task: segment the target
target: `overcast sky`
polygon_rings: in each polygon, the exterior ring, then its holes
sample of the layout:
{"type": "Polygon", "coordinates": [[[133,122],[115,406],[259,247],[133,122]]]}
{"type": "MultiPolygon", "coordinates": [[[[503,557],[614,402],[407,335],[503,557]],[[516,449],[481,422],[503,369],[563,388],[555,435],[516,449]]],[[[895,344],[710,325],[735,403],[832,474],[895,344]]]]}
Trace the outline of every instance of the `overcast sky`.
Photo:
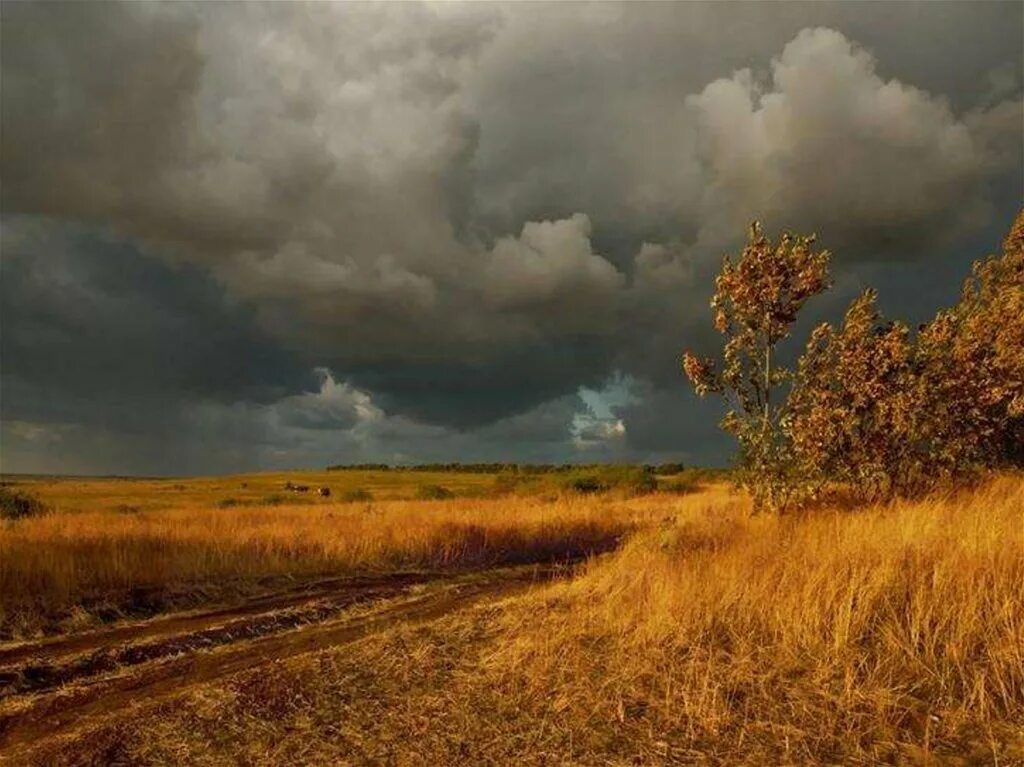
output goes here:
{"type": "Polygon", "coordinates": [[[2,21],[2,258],[0,262],[0,467],[9,472],[188,474],[354,462],[677,460],[721,464],[730,447],[716,427],[719,409],[690,395],[677,361],[682,348],[714,349],[708,302],[714,272],[757,217],[769,230],[814,231],[832,252],[837,288],[809,309],[815,318],[839,316],[854,292],[874,284],[889,315],[917,322],[954,299],[970,261],[995,250],[1024,194],[1022,85],[1024,4],[975,2],[802,4],[794,3],[311,4],[211,3],[55,4],[4,3],[2,21]]]}

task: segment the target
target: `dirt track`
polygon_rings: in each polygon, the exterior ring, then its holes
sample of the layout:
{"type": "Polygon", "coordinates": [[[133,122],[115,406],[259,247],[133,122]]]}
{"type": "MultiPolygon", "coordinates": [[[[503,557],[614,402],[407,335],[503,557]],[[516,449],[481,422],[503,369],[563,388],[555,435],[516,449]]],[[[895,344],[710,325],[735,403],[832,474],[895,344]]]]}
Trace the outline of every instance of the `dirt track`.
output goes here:
{"type": "Polygon", "coordinates": [[[123,717],[199,685],[281,659],[353,641],[398,624],[426,622],[484,599],[507,595],[565,571],[561,568],[528,566],[432,579],[422,574],[398,574],[376,578],[324,580],[296,590],[254,600],[234,608],[191,613],[111,628],[103,631],[0,648],[0,764],[30,763],[32,751],[39,745],[83,729],[114,715],[123,717]]]}

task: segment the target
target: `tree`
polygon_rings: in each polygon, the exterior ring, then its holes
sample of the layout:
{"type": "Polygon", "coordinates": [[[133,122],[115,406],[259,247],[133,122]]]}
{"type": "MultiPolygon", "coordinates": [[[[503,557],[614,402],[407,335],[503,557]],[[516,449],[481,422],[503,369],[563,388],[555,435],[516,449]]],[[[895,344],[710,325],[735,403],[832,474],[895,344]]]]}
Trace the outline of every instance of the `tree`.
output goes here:
{"type": "Polygon", "coordinates": [[[914,459],[914,421],[919,417],[914,385],[913,348],[908,327],[898,322],[883,323],[875,305],[876,293],[869,289],[852,302],[839,329],[825,322],[814,329],[800,359],[787,402],[787,411],[782,427],[791,447],[794,461],[801,466],[805,477],[818,489],[826,483],[843,483],[867,500],[889,495],[893,488],[909,486],[920,474],[920,462],[914,459]]]}
{"type": "Polygon", "coordinates": [[[1002,254],[974,264],[971,276],[965,281],[959,302],[922,328],[918,342],[918,393],[922,414],[919,437],[929,448],[930,472],[953,478],[981,467],[1024,464],[1024,210],[1017,217],[1005,242],[1002,254]]]}
{"type": "Polygon", "coordinates": [[[756,509],[784,510],[795,486],[790,446],[781,428],[786,406],[777,393],[789,376],[789,371],[777,364],[776,347],[790,332],[801,308],[810,298],[826,290],[830,284],[828,272],[829,252],[814,249],[815,237],[784,233],[776,243],[766,237],[757,221],[751,226],[747,243],[735,265],[727,255],[715,283],[716,289],[711,305],[716,329],[725,336],[721,373],[710,359],[700,358],[687,351],[683,357],[683,369],[700,397],[719,392],[732,406],[721,425],[736,437],[740,445],[738,478],[751,492],[756,509]]]}
{"type": "Polygon", "coordinates": [[[874,291],[867,291],[852,303],[840,330],[824,323],[814,331],[799,364],[788,399],[783,429],[795,461],[815,483],[840,482],[866,499],[923,493],[942,483],[961,482],[983,469],[1024,464],[1024,213],[1018,217],[1000,256],[976,262],[956,306],[940,311],[933,321],[921,326],[915,338],[902,323],[883,323],[876,309],[874,291]]]}

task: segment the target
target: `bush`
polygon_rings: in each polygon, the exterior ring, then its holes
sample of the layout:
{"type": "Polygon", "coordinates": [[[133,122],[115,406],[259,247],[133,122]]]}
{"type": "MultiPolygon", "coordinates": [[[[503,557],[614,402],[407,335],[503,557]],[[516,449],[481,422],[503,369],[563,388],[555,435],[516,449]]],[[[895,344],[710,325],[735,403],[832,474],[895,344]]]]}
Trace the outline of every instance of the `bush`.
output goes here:
{"type": "Polygon", "coordinates": [[[341,500],[345,502],[367,502],[373,500],[373,495],[368,491],[362,488],[355,488],[346,491],[340,495],[341,500]]]}
{"type": "Polygon", "coordinates": [[[580,475],[570,475],[563,480],[563,485],[564,489],[575,492],[586,494],[606,491],[610,489],[610,485],[595,474],[582,474],[580,475]]]}
{"type": "Polygon", "coordinates": [[[725,337],[720,370],[712,359],[699,357],[689,351],[683,354],[682,367],[698,395],[720,394],[730,407],[720,425],[737,439],[739,448],[736,477],[750,492],[756,510],[784,511],[801,481],[782,428],[788,415],[780,396],[791,372],[777,363],[777,345],[789,336],[805,302],[829,288],[829,251],[815,249],[815,236],[796,236],[786,233],[774,241],[765,236],[759,223],[751,225],[748,241],[735,265],[727,256],[715,283],[716,290],[711,303],[715,328],[725,337]]]}
{"type": "Polygon", "coordinates": [[[602,466],[569,472],[561,481],[561,488],[565,491],[583,494],[606,492],[614,489],[624,491],[631,494],[642,494],[655,491],[657,487],[656,477],[648,467],[638,466],[602,466]]]}
{"type": "Polygon", "coordinates": [[[49,508],[35,497],[16,491],[12,491],[0,486],[0,519],[15,520],[38,516],[47,513],[49,508]]]}
{"type": "Polygon", "coordinates": [[[680,495],[689,494],[698,490],[699,484],[691,478],[686,477],[672,480],[659,485],[659,490],[668,493],[680,495]]]}
{"type": "Polygon", "coordinates": [[[416,493],[416,498],[422,500],[440,500],[452,498],[455,495],[448,489],[439,485],[433,484],[420,485],[416,493]]]}

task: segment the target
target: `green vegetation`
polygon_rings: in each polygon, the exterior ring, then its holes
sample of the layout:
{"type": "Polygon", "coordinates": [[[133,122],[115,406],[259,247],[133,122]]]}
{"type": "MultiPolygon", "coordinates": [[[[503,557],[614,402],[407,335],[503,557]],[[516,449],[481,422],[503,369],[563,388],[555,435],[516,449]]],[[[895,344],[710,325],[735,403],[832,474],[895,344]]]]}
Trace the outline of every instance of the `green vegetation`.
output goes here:
{"type": "Polygon", "coordinates": [[[642,494],[655,491],[658,487],[655,475],[645,467],[629,466],[607,466],[596,469],[581,469],[567,473],[561,480],[561,489],[581,493],[589,493],[606,492],[613,489],[621,490],[631,494],[642,494]]]}
{"type": "Polygon", "coordinates": [[[38,499],[33,496],[17,491],[10,490],[6,487],[0,487],[0,519],[7,520],[17,520],[42,515],[48,511],[47,506],[38,499]]]}
{"type": "Polygon", "coordinates": [[[425,484],[418,488],[416,494],[416,498],[420,500],[444,500],[454,497],[454,493],[448,489],[440,485],[434,484],[425,484]]]}
{"type": "MultiPolygon", "coordinates": [[[[439,464],[394,465],[384,464],[339,464],[326,467],[327,472],[381,472],[422,472],[431,473],[539,475],[568,473],[586,469],[597,470],[616,467],[620,464],[531,464],[509,463],[464,463],[455,462],[439,464]]],[[[643,467],[651,473],[659,475],[675,475],[687,469],[681,461],[657,464],[648,464],[643,467]]]]}

